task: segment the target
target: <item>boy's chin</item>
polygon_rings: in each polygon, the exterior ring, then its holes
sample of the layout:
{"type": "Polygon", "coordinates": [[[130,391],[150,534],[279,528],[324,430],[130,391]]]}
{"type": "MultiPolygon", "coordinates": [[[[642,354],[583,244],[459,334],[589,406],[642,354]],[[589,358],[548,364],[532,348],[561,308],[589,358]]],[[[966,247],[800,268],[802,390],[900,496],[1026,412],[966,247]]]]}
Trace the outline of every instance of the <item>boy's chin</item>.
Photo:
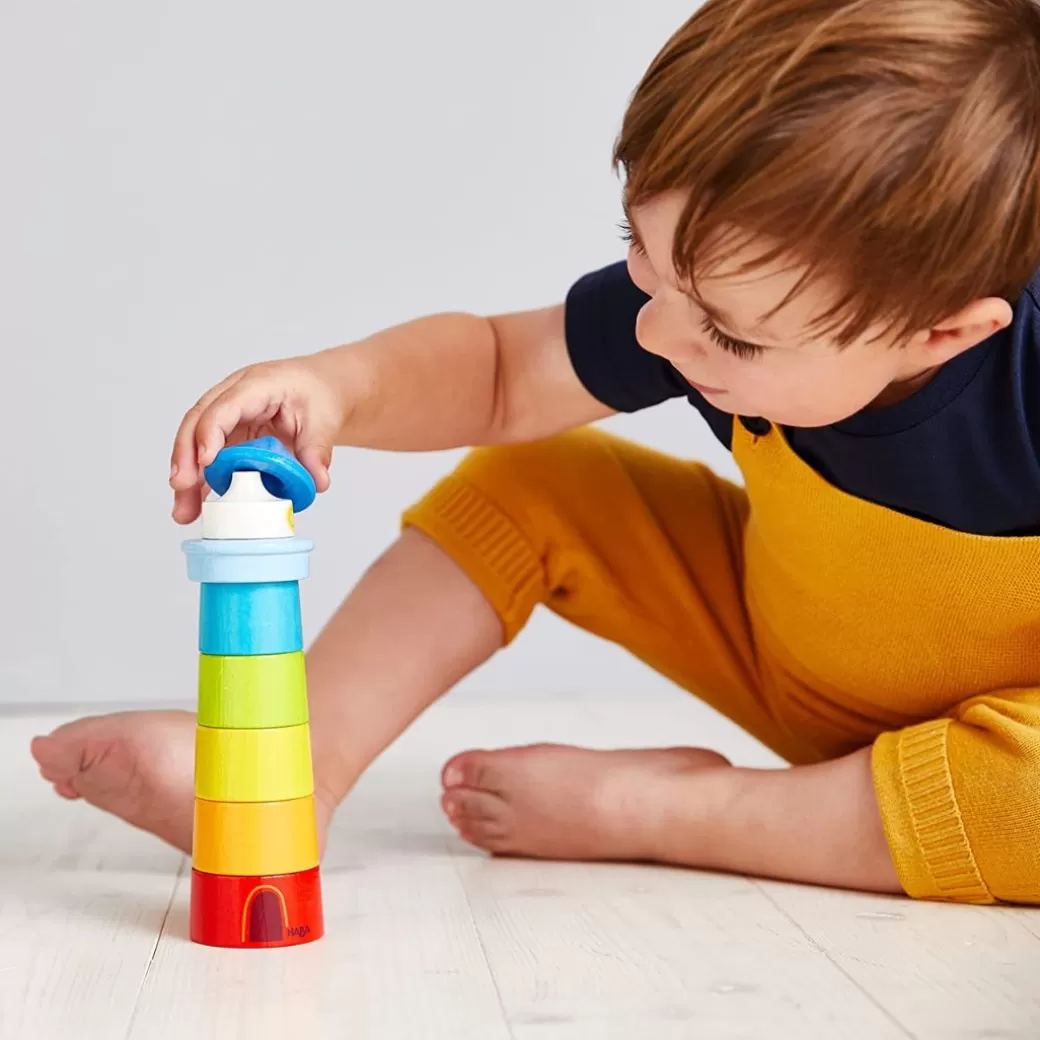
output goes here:
{"type": "Polygon", "coordinates": [[[734,402],[720,401],[711,403],[717,410],[732,415],[737,418],[751,421],[755,420],[764,421],[775,426],[800,429],[815,429],[833,425],[849,418],[856,413],[826,415],[810,412],[803,412],[797,409],[787,410],[780,408],[760,410],[742,407],[734,402]]]}

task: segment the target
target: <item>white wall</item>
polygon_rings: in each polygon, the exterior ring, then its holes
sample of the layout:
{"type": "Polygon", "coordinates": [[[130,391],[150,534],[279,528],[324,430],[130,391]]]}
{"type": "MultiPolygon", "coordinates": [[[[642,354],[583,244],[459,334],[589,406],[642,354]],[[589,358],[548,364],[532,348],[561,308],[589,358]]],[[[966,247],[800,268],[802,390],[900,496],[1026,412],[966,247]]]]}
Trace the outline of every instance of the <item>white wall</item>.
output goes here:
{"type": "MultiPolygon", "coordinates": [[[[182,412],[210,384],[243,363],[318,349],[427,311],[457,307],[483,312],[554,302],[582,272],[617,258],[618,188],[608,158],[627,96],[658,47],[691,10],[694,0],[535,0],[513,5],[492,0],[272,2],[5,0],[0,9],[0,345],[5,419],[0,540],[5,554],[0,641],[0,702],[189,701],[194,693],[196,590],[186,580],[166,484],[170,439],[182,412]]],[[[394,456],[342,450],[335,461],[333,490],[301,520],[301,529],[319,540],[303,608],[311,636],[366,565],[395,535],[399,511],[450,466],[454,455],[394,456]]],[[[652,680],[622,654],[543,615],[519,643],[476,677],[481,687],[630,690],[652,680]]],[[[614,424],[642,440],[732,467],[695,415],[681,403],[614,424]]]]}

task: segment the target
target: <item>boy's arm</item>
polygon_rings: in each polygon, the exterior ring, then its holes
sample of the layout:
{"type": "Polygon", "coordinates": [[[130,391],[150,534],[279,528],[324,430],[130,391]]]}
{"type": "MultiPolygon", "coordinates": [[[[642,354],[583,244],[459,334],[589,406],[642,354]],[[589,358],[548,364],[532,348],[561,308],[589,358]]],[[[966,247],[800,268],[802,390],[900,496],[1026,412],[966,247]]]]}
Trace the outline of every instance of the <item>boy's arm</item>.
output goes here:
{"type": "Polygon", "coordinates": [[[175,492],[174,519],[187,524],[200,514],[202,470],[225,445],[270,432],[282,439],[314,476],[319,491],[328,488],[332,448],[339,444],[390,450],[421,451],[542,438],[605,417],[612,410],[592,396],[575,373],[566,342],[563,304],[543,309],[489,318],[463,314],[435,315],[380,332],[364,340],[311,355],[249,366],[236,372],[206,392],[184,416],[173,445],[170,482],[175,492]]]}
{"type": "Polygon", "coordinates": [[[356,401],[338,433],[337,443],[394,450],[427,450],[538,439],[605,417],[612,411],[593,397],[580,382],[571,363],[565,339],[564,305],[488,318],[457,314],[429,317],[382,332],[358,344],[325,354],[342,385],[344,395],[356,401]],[[366,388],[360,396],[353,394],[352,385],[366,388]]]}

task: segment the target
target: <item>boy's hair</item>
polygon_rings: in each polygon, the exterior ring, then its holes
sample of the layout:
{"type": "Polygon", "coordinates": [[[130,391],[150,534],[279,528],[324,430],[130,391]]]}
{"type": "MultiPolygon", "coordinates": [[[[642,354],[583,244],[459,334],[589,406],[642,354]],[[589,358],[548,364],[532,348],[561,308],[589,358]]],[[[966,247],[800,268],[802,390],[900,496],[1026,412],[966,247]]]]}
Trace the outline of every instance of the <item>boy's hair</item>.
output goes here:
{"type": "Polygon", "coordinates": [[[821,277],[834,279],[841,292],[818,326],[846,344],[876,323],[903,336],[930,327],[979,297],[1017,298],[1040,262],[1040,8],[1034,0],[709,0],[666,44],[644,76],[626,113],[614,158],[626,175],[626,209],[673,189],[690,193],[674,239],[674,267],[692,283],[751,240],[767,244],[750,267],[784,257],[805,266],[797,291],[821,277]]]}

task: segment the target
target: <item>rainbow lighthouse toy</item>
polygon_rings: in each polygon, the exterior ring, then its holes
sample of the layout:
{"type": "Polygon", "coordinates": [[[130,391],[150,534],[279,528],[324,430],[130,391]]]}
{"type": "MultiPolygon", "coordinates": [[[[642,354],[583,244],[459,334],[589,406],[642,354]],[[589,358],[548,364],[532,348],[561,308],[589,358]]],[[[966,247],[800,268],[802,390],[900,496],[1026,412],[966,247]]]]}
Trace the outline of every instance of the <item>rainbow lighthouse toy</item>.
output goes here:
{"type": "Polygon", "coordinates": [[[211,946],[244,948],[292,946],[312,941],[324,934],[299,590],[299,581],[307,577],[312,541],[294,535],[294,514],[307,508],[315,498],[315,483],[299,462],[273,437],[223,449],[204,473],[213,493],[202,506],[201,538],[183,543],[189,579],[200,583],[198,703],[191,899],[191,940],[211,946]]]}

